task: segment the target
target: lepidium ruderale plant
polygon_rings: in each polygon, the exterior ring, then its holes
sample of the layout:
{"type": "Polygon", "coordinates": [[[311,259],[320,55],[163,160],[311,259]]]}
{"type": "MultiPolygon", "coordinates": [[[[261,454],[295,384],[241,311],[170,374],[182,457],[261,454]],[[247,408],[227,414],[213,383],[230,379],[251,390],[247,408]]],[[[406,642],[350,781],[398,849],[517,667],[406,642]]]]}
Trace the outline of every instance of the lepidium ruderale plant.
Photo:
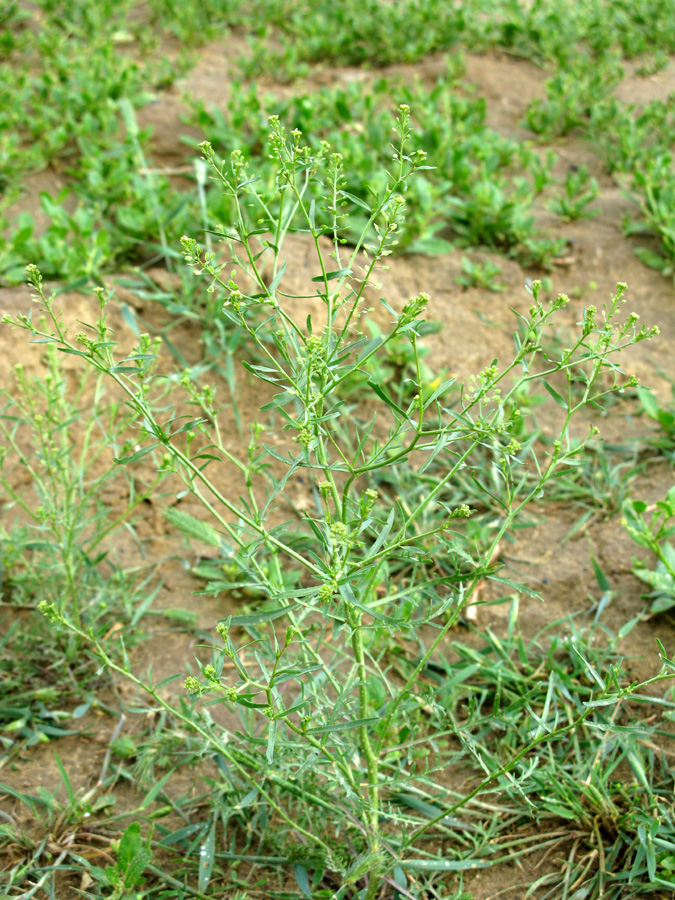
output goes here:
{"type": "MultiPolygon", "coordinates": [[[[587,307],[573,344],[556,355],[542,351],[542,337],[566,296],[544,305],[536,282],[528,315],[521,316],[513,358],[502,366],[494,359],[460,392],[449,380],[423,391],[417,340],[429,298],[422,292],[397,309],[381,298],[389,326],[372,337],[363,326],[378,271],[393,249],[405,211],[405,186],[424,161],[424,154],[410,150],[409,109],[400,107],[387,188],[378,196],[352,196],[340,156],[325,146],[316,154],[272,118],[268,144],[276,169],[275,189],[263,192],[237,152],[223,162],[201,145],[215,183],[233,200],[235,219],[219,230],[219,249],[206,253],[193,238],[183,238],[184,259],[223,299],[223,316],[247,332],[256,363],[241,363],[261,385],[263,419],[274,416],[287,441],[272,443],[263,426],[253,421],[250,447],[241,459],[231,452],[219,426],[213,392],[184,379],[189,401],[199,409],[187,422],[157,411],[149,398],[146,353],[116,363],[111,332],[101,321],[79,348],[62,329],[40,329],[27,319],[12,321],[40,338],[48,337],[118,383],[138,416],[139,444],[160,453],[204,509],[203,519],[175,510],[169,518],[186,533],[220,549],[228,573],[213,589],[245,586],[265,598],[258,611],[214,623],[214,643],[203,650],[199,673],[186,678],[189,706],[172,708],[174,715],[198,734],[241,796],[240,803],[257,805],[283,832],[287,856],[316,885],[335,885],[333,897],[375,898],[403,885],[405,871],[466,868],[467,833],[454,813],[518,764],[528,747],[485,777],[469,796],[451,803],[442,775],[457,755],[449,738],[456,733],[423,673],[442,648],[479,581],[494,574],[494,550],[521,511],[545,490],[546,483],[583,453],[584,442],[570,436],[569,424],[577,411],[630,381],[611,358],[623,348],[654,333],[637,327],[634,315],[619,321],[626,285],[620,285],[602,312],[587,307]],[[367,379],[367,403],[348,405],[341,387],[399,340],[409,341],[415,363],[414,390],[397,393],[407,405],[396,403],[390,386],[367,379]],[[559,436],[548,449],[517,442],[523,431],[516,398],[534,380],[542,380],[563,413],[559,436]],[[303,234],[314,255],[307,290],[291,288],[283,244],[289,231],[303,234]],[[463,525],[486,494],[500,521],[479,553],[468,544],[463,525]],[[386,475],[405,465],[429,486],[411,505],[391,492],[386,475]],[[483,472],[491,467],[493,478],[476,477],[474,493],[447,502],[458,473],[483,472]],[[284,496],[301,484],[310,496],[292,523],[283,524],[284,496]],[[240,713],[241,725],[235,736],[209,714],[212,703],[240,713]],[[430,829],[445,842],[461,832],[462,840],[439,860],[425,842],[430,829]],[[368,220],[355,246],[343,241],[351,212],[368,220]],[[455,576],[429,564],[429,546],[457,563],[455,576]],[[241,475],[245,494],[237,498],[221,486],[236,469],[241,475]],[[301,300],[313,303],[308,317],[297,312],[301,300]]],[[[28,269],[37,302],[54,317],[53,301],[44,295],[38,271],[28,269]]],[[[120,666],[164,708],[169,702],[148,679],[120,666]]],[[[550,732],[536,731],[535,745],[573,730],[583,716],[550,732]]],[[[109,665],[118,665],[90,638],[92,650],[109,665]]],[[[45,613],[75,628],[59,611],[46,606],[45,613]]]]}
{"type": "MultiPolygon", "coordinates": [[[[132,476],[125,480],[112,458],[124,454],[134,416],[118,401],[109,396],[105,376],[84,370],[68,374],[63,365],[65,358],[57,351],[58,341],[49,339],[45,347],[45,374],[30,374],[22,364],[17,365],[8,384],[0,392],[0,498],[4,518],[0,530],[0,548],[10,545],[16,549],[14,565],[3,573],[8,593],[29,605],[46,599],[78,626],[93,625],[105,612],[122,605],[134,623],[142,611],[124,599],[133,596],[131,572],[125,574],[110,539],[124,527],[132,529],[133,513],[144,500],[156,494],[164,473],[158,473],[144,489],[139,490],[132,476]],[[105,504],[105,493],[117,478],[120,494],[128,499],[116,513],[105,504]]],[[[69,663],[79,656],[78,643],[71,634],[64,648],[69,663]]],[[[111,626],[107,620],[99,633],[104,634],[111,626]]],[[[27,324],[30,320],[20,316],[18,321],[27,324]]]]}

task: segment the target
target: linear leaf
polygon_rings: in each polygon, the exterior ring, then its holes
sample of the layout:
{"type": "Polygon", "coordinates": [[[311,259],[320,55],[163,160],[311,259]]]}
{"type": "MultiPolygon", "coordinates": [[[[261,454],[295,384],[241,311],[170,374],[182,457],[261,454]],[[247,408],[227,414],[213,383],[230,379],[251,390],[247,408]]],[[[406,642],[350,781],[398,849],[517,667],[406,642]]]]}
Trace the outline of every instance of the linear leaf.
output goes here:
{"type": "Polygon", "coordinates": [[[311,894],[307,869],[303,866],[296,863],[293,868],[297,883],[303,895],[311,899],[311,894]]]}
{"type": "Polygon", "coordinates": [[[351,720],[351,721],[336,723],[318,728],[308,729],[307,733],[312,735],[338,732],[342,732],[380,721],[378,716],[364,718],[351,720]]]}
{"type": "Polygon", "coordinates": [[[289,614],[297,608],[300,604],[293,604],[287,606],[277,607],[266,612],[245,615],[233,616],[229,619],[232,625],[239,626],[254,625],[275,620],[289,614]]]}
{"type": "Polygon", "coordinates": [[[384,401],[389,407],[400,415],[404,419],[408,418],[406,412],[395,403],[384,391],[377,383],[369,379],[367,383],[380,399],[384,401]]]}
{"type": "Polygon", "coordinates": [[[333,280],[351,275],[353,271],[347,267],[341,269],[325,273],[325,275],[320,275],[312,277],[312,282],[320,282],[333,280]]]}
{"type": "Polygon", "coordinates": [[[198,883],[199,891],[205,892],[208,887],[213,869],[215,856],[215,831],[216,823],[215,818],[205,841],[200,848],[198,874],[198,883]]]}
{"type": "Polygon", "coordinates": [[[560,407],[566,410],[568,409],[568,404],[560,394],[545,380],[543,380],[544,387],[560,407]]]}
{"type": "Polygon", "coordinates": [[[369,213],[373,212],[370,206],[365,202],[358,197],[346,191],[342,190],[339,192],[340,196],[344,197],[365,210],[369,213]]]}
{"type": "Polygon", "coordinates": [[[221,547],[221,538],[218,532],[210,525],[180,510],[171,507],[164,510],[164,516],[168,522],[178,528],[182,533],[215,547],[221,547]]]}
{"type": "Polygon", "coordinates": [[[277,288],[281,282],[285,273],[287,264],[285,260],[278,270],[272,281],[269,286],[269,293],[272,294],[277,288]]]}
{"type": "Polygon", "coordinates": [[[142,448],[130,455],[123,457],[114,457],[114,462],[117,464],[121,464],[132,463],[137,461],[144,457],[159,445],[159,441],[142,448]]]}

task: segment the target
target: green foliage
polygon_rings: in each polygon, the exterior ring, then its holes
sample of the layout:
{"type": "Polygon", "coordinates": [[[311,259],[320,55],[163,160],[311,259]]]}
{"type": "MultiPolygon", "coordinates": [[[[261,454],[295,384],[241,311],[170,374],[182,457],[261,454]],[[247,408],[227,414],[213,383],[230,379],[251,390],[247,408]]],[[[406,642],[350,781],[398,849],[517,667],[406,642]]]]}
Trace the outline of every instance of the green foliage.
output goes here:
{"type": "Polygon", "coordinates": [[[483,40],[500,44],[516,55],[532,59],[540,64],[549,63],[565,68],[574,63],[574,59],[580,52],[589,54],[595,65],[619,54],[625,58],[632,58],[643,54],[671,52],[675,49],[675,15],[669,0],[622,0],[608,4],[601,0],[562,0],[553,5],[543,0],[522,4],[516,0],[501,0],[490,5],[491,23],[480,30],[487,33],[483,40]]]}
{"type": "Polygon", "coordinates": [[[128,97],[141,106],[152,97],[147,91],[151,68],[143,68],[128,55],[120,53],[114,35],[122,34],[130,0],[118,4],[70,3],[68,10],[45,3],[45,14],[37,18],[38,28],[20,30],[19,53],[0,68],[0,132],[4,135],[0,147],[3,163],[4,191],[11,187],[15,178],[42,167],[58,157],[71,161],[83,152],[79,142],[86,142],[90,148],[105,147],[113,139],[118,126],[116,104],[122,97],[128,97]]]}
{"type": "Polygon", "coordinates": [[[338,4],[328,0],[293,2],[262,4],[271,10],[281,28],[275,35],[281,44],[282,50],[275,50],[265,41],[263,45],[266,52],[256,55],[256,61],[263,63],[265,71],[278,73],[288,61],[290,49],[293,61],[322,62],[344,65],[384,66],[394,63],[412,62],[435,52],[446,51],[455,46],[464,29],[465,17],[462,8],[439,0],[402,0],[394,6],[383,6],[381,0],[342,0],[338,4]]]}
{"type": "Polygon", "coordinates": [[[675,169],[671,155],[665,153],[654,158],[645,160],[636,169],[633,176],[633,186],[637,191],[643,218],[636,222],[628,223],[625,228],[627,234],[645,233],[657,235],[660,241],[659,253],[647,248],[640,248],[635,252],[645,264],[660,271],[665,276],[672,276],[675,272],[675,205],[675,169]]]}
{"type": "Polygon", "coordinates": [[[482,263],[478,261],[472,262],[468,257],[462,257],[461,262],[462,274],[456,277],[456,282],[462,286],[482,288],[496,292],[504,291],[507,285],[497,280],[502,271],[499,265],[488,260],[482,263]]]}
{"type": "Polygon", "coordinates": [[[76,179],[71,189],[65,188],[55,198],[43,191],[40,195],[40,204],[50,224],[37,236],[32,216],[25,212],[16,218],[14,230],[0,258],[4,279],[14,283],[22,277],[27,259],[37,259],[46,276],[84,282],[100,278],[101,274],[114,266],[164,259],[171,269],[172,252],[168,248],[168,240],[175,241],[185,226],[197,213],[194,198],[172,189],[166,176],[158,176],[148,169],[140,144],[149,134],[131,134],[125,141],[104,147],[84,147],[86,155],[72,172],[76,179]]]}
{"type": "MultiPolygon", "coordinates": [[[[501,784],[514,816],[534,817],[539,826],[538,849],[558,845],[560,820],[573,824],[577,851],[569,853],[563,867],[533,882],[550,897],[558,896],[566,884],[573,883],[588,896],[622,897],[627,883],[634,895],[650,894],[656,887],[674,887],[669,861],[675,830],[667,798],[670,790],[667,766],[649,738],[649,727],[636,721],[634,711],[603,699],[603,694],[621,693],[621,657],[617,649],[619,638],[627,636],[637,619],[623,627],[621,636],[612,634],[601,619],[613,596],[605,574],[595,565],[602,594],[593,611],[553,623],[526,644],[517,627],[517,606],[511,609],[508,632],[502,640],[489,633],[486,646],[479,649],[455,643],[458,663],[430,674],[439,683],[460,738],[483,769],[492,773],[505,758],[521,760],[501,784]],[[585,718],[568,741],[559,741],[530,749],[540,734],[554,732],[578,714],[585,718]],[[582,846],[587,848],[588,858],[576,856],[582,846]]],[[[664,655],[662,671],[650,683],[669,678],[672,664],[664,655]]]]}
{"type": "Polygon", "coordinates": [[[675,514],[675,488],[672,488],[663,500],[650,507],[643,501],[638,500],[626,501],[623,506],[623,524],[632,540],[638,545],[651,551],[657,561],[655,570],[650,570],[641,565],[632,570],[636,576],[652,588],[649,596],[652,600],[651,607],[651,614],[660,613],[675,606],[675,549],[668,539],[675,535],[675,526],[670,523],[675,514]]]}
{"type": "Polygon", "coordinates": [[[668,148],[675,138],[675,117],[672,103],[655,99],[643,105],[625,105],[611,98],[593,109],[589,124],[589,136],[609,173],[631,173],[642,160],[657,157],[663,148],[668,148]]]}
{"type": "MultiPolygon", "coordinates": [[[[140,493],[131,479],[126,480],[130,500],[122,515],[112,515],[102,501],[102,495],[118,471],[112,455],[124,456],[132,446],[129,430],[131,418],[118,401],[105,401],[103,382],[92,383],[88,377],[79,377],[76,390],[69,386],[56,346],[50,341],[46,347],[48,370],[46,377],[28,376],[22,366],[16,366],[14,386],[4,390],[0,421],[0,482],[5,494],[5,510],[15,507],[30,524],[12,534],[3,529],[2,540],[11,547],[12,567],[5,572],[6,588],[24,602],[38,598],[67,613],[79,626],[101,605],[117,584],[122,594],[127,588],[121,571],[106,547],[106,538],[121,526],[138,505],[156,490],[163,476],[159,475],[140,493]],[[85,405],[94,402],[84,425],[83,413],[85,405]],[[104,561],[110,569],[106,580],[99,569],[104,561]],[[18,490],[18,484],[27,480],[31,490],[18,490]],[[84,426],[76,436],[72,425],[82,422],[84,426]]],[[[135,616],[134,602],[129,597],[128,614],[135,616]]]]}
{"type": "MultiPolygon", "coordinates": [[[[461,97],[456,91],[457,68],[440,77],[432,91],[418,84],[410,88],[381,78],[367,88],[356,82],[338,88],[322,89],[281,101],[269,96],[261,100],[254,86],[246,91],[235,85],[226,115],[216,109],[198,105],[195,120],[218,154],[240,149],[246,160],[254,160],[263,184],[269,188],[274,169],[266,154],[267,114],[273,114],[308,135],[309,145],[317,152],[323,140],[339,148],[350,176],[349,191],[366,203],[386,187],[391,98],[397,96],[414,110],[417,125],[415,141],[433,163],[406,191],[406,219],[401,227],[398,248],[430,253],[448,250],[453,236],[463,245],[487,245],[528,257],[539,246],[545,255],[554,256],[561,250],[561,241],[534,240],[533,199],[545,183],[554,159],[549,156],[544,164],[532,154],[522,154],[518,144],[504,138],[487,126],[485,100],[461,97]],[[520,158],[527,173],[532,167],[532,177],[513,178],[508,169],[520,158]]],[[[351,217],[354,239],[365,223],[365,217],[351,217]]],[[[223,205],[211,208],[225,219],[232,211],[223,205]]],[[[321,224],[327,223],[320,208],[315,215],[321,224]]]]}
{"type": "Polygon", "coordinates": [[[583,217],[592,217],[597,214],[597,210],[588,210],[587,207],[598,197],[599,189],[597,180],[589,176],[588,169],[584,166],[579,167],[570,167],[564,185],[564,192],[559,194],[550,204],[550,208],[566,221],[573,221],[583,217]]]}
{"type": "MultiPolygon", "coordinates": [[[[660,425],[661,434],[652,441],[652,445],[656,447],[671,458],[675,449],[675,403],[671,401],[668,405],[661,405],[654,393],[647,389],[642,387],[637,390],[638,399],[642,408],[649,418],[660,425]]],[[[675,401],[675,386],[671,390],[675,401]]]]}
{"type": "Polygon", "coordinates": [[[115,864],[106,868],[105,873],[108,880],[114,889],[110,900],[122,900],[134,889],[144,882],[143,873],[152,861],[152,852],[142,838],[139,822],[133,822],[128,826],[120,840],[115,864]]]}
{"type": "Polygon", "coordinates": [[[543,141],[548,141],[565,136],[577,128],[586,126],[594,112],[611,92],[622,77],[622,70],[616,65],[597,66],[587,58],[579,57],[546,82],[546,101],[535,99],[529,104],[526,115],[526,125],[543,141]]]}

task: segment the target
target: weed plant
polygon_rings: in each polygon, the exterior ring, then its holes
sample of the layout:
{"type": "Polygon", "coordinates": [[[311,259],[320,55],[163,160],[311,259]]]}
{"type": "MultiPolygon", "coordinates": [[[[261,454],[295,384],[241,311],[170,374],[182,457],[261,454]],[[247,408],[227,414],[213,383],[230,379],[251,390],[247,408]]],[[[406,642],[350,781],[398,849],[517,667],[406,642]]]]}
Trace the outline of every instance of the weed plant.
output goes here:
{"type": "MultiPolygon", "coordinates": [[[[390,318],[389,330],[369,337],[365,327],[378,275],[403,226],[407,183],[426,166],[424,151],[410,151],[410,109],[401,106],[386,186],[368,201],[352,193],[341,154],[306,146],[299,131],[286,132],[275,117],[270,120],[269,151],[274,161],[274,186],[256,181],[238,150],[221,163],[208,143],[201,146],[212,176],[235,210],[234,220],[220,229],[218,250],[206,251],[191,237],[181,243],[186,262],[214,289],[225,292],[224,317],[244,332],[265,363],[242,363],[270,394],[260,411],[277,415],[287,439],[273,446],[263,426],[254,422],[248,456],[240,461],[229,451],[218,428],[212,390],[183,381],[199,416],[182,421],[153,401],[152,352],[146,343],[118,362],[101,290],[101,318],[72,342],[36,267],[28,271],[36,302],[49,321],[44,326],[23,315],[5,320],[80,360],[117,384],[137,418],[139,448],[118,460],[129,465],[150,454],[162,455],[161,471],[172,470],[208,514],[202,520],[175,508],[166,517],[183,532],[217,549],[237,572],[236,585],[266,598],[258,609],[217,623],[218,638],[201,647],[198,674],[186,678],[187,703],[173,704],[151,677],[134,673],[126,656],[118,661],[72,607],[45,599],[40,608],[50,620],[70,633],[102,664],[124,675],[195,737],[220,768],[230,804],[280,825],[301,891],[327,883],[337,899],[358,895],[369,900],[421,873],[450,873],[474,865],[475,848],[464,840],[468,826],[459,816],[482,794],[503,783],[520,784],[531,770],[530,754],[564,736],[573,735],[598,708],[612,707],[630,693],[615,673],[605,680],[593,676],[583,703],[546,725],[533,724],[528,742],[486,762],[481,783],[452,801],[436,783],[456,755],[441,738],[458,732],[426,672],[442,658],[443,643],[485,577],[515,588],[494,570],[493,552],[523,510],[584,452],[585,443],[571,440],[569,425],[577,411],[631,382],[610,357],[626,346],[651,337],[657,329],[636,328],[636,316],[619,319],[626,286],[620,284],[602,313],[589,306],[573,343],[538,366],[543,335],[567,300],[563,294],[544,307],[535,282],[528,314],[521,316],[514,357],[500,368],[494,359],[447,405],[452,379],[426,391],[418,348],[428,296],[419,293],[397,310],[383,297],[379,301],[390,318]],[[543,455],[514,436],[523,430],[516,398],[538,380],[564,411],[559,436],[543,455]],[[370,410],[350,412],[340,388],[405,339],[410,388],[398,394],[393,385],[369,376],[370,410]],[[285,236],[300,230],[315,250],[315,271],[301,295],[286,286],[285,236]],[[435,465],[439,476],[410,504],[377,487],[404,465],[423,474],[435,465]],[[483,543],[466,552],[464,524],[482,501],[499,510],[496,524],[483,543]],[[300,477],[310,479],[312,502],[291,525],[278,521],[283,496],[300,477]],[[246,494],[238,499],[219,488],[214,472],[231,465],[245,476],[246,494]],[[242,729],[233,735],[210,717],[214,703],[239,714],[242,729]],[[450,506],[442,501],[462,472],[471,487],[450,506]],[[361,236],[349,250],[345,245],[352,211],[365,223],[361,236]],[[428,842],[439,833],[458,842],[441,860],[428,842]],[[312,313],[299,317],[293,301],[308,300],[312,313]],[[490,461],[490,482],[482,481],[486,452],[490,461]],[[401,678],[394,671],[402,650],[405,666],[401,678]]],[[[201,851],[212,862],[220,806],[214,809],[201,851]]],[[[209,886],[213,862],[199,882],[202,892],[209,886]]]]}
{"type": "Polygon", "coordinates": [[[78,701],[75,718],[81,717],[92,704],[91,690],[97,679],[90,658],[82,656],[81,643],[75,632],[43,628],[43,618],[34,611],[45,601],[116,653],[117,640],[109,643],[110,633],[124,631],[127,647],[140,637],[139,622],[157,594],[156,580],[145,565],[123,565],[123,557],[113,551],[114,543],[125,529],[133,547],[136,542],[132,525],[135,510],[147,499],[156,495],[164,473],[158,473],[144,489],[117,468],[112,456],[131,453],[132,417],[121,404],[107,400],[103,381],[83,372],[74,381],[63,369],[63,357],[52,343],[46,345],[47,373],[42,377],[31,375],[17,365],[12,383],[3,390],[0,411],[0,480],[3,520],[0,530],[0,605],[7,630],[2,639],[0,712],[5,750],[11,751],[73,732],[64,723],[73,717],[73,700],[78,701]],[[122,509],[113,512],[104,497],[114,483],[126,500],[122,509]]]}
{"type": "Polygon", "coordinates": [[[26,257],[37,259],[45,277],[66,279],[74,285],[100,279],[102,273],[113,267],[162,262],[171,270],[175,254],[169,249],[169,242],[175,242],[186,225],[200,217],[200,202],[193,194],[174,190],[166,176],[155,174],[148,164],[143,147],[149,142],[150,132],[139,132],[132,105],[123,98],[117,105],[120,125],[125,119],[127,132],[125,139],[95,144],[83,139],[80,144],[83,155],[69,172],[74,181],[56,196],[41,191],[39,204],[49,223],[40,235],[36,233],[34,218],[29,212],[20,213],[0,259],[4,279],[15,282],[25,268],[26,257]]]}
{"type": "Polygon", "coordinates": [[[672,398],[670,403],[662,405],[654,394],[646,388],[639,388],[637,393],[640,404],[643,410],[649,418],[659,425],[661,431],[650,444],[671,459],[675,450],[675,401],[675,386],[671,386],[671,392],[672,398]]]}
{"type": "Polygon", "coordinates": [[[565,180],[564,189],[551,203],[550,208],[566,221],[573,221],[583,217],[592,217],[597,214],[597,210],[589,210],[588,206],[595,200],[599,192],[597,180],[589,176],[588,169],[584,166],[579,167],[573,167],[569,170],[565,180]]]}
{"type": "Polygon", "coordinates": [[[658,270],[666,277],[672,277],[675,272],[675,217],[672,204],[675,200],[675,170],[672,157],[669,153],[663,153],[656,158],[647,160],[637,167],[633,177],[633,187],[637,189],[639,201],[643,216],[641,220],[627,223],[625,227],[626,234],[645,233],[657,234],[660,243],[659,252],[643,247],[636,250],[637,255],[646,264],[658,270]]]}
{"type": "Polygon", "coordinates": [[[622,78],[622,71],[618,65],[595,66],[588,58],[579,57],[574,64],[570,63],[554,75],[546,84],[546,101],[535,99],[529,105],[526,115],[526,124],[541,140],[546,142],[567,135],[577,127],[586,127],[596,107],[607,97],[622,78]]]}
{"type": "MultiPolygon", "coordinates": [[[[526,10],[516,3],[482,0],[451,9],[436,0],[400,4],[383,17],[380,2],[325,4],[213,2],[176,4],[157,0],[144,9],[128,0],[121,4],[68,3],[62,10],[44,2],[40,29],[7,26],[14,57],[6,63],[0,151],[8,220],[22,177],[51,163],[68,175],[69,194],[42,196],[42,211],[50,218],[46,234],[40,234],[29,215],[5,223],[12,233],[0,257],[0,273],[10,282],[20,278],[26,261],[35,260],[45,277],[98,281],[105,270],[159,261],[173,268],[172,248],[181,232],[195,233],[204,211],[191,192],[176,190],[150,163],[150,135],[128,127],[134,113],[187,64],[183,59],[156,65],[137,61],[150,57],[157,34],[174,33],[187,48],[236,25],[245,31],[252,47],[239,63],[238,74],[247,79],[268,71],[290,79],[318,61],[380,65],[416,60],[459,44],[473,49],[497,44],[541,62],[554,61],[560,68],[547,85],[547,100],[530,105],[528,124],[545,141],[577,128],[599,130],[604,154],[612,156],[641,151],[639,142],[616,126],[610,92],[620,76],[620,59],[648,52],[647,23],[658,22],[660,54],[674,41],[663,4],[645,1],[638,9],[607,9],[593,0],[552,9],[538,2],[526,10]]],[[[565,241],[535,234],[533,202],[550,178],[550,166],[485,126],[485,109],[480,100],[456,95],[460,53],[452,56],[451,72],[432,90],[397,85],[394,94],[417,111],[420,148],[433,155],[437,168],[410,186],[408,213],[397,247],[427,253],[447,251],[454,242],[469,247],[484,245],[513,256],[525,265],[547,268],[562,253],[565,241]]],[[[264,156],[266,116],[273,113],[308,134],[313,150],[324,139],[344,146],[346,168],[354,173],[352,189],[367,204],[369,188],[383,190],[387,135],[392,81],[383,79],[371,91],[360,83],[277,101],[257,98],[254,85],[236,87],[226,118],[212,111],[199,113],[207,138],[221,154],[238,147],[255,160],[260,177],[273,176],[264,156]]],[[[559,198],[559,211],[566,219],[585,214],[590,186],[559,198]]],[[[667,239],[668,218],[647,200],[647,225],[667,239]]],[[[227,221],[233,214],[216,191],[208,194],[212,222],[227,221]]],[[[353,219],[353,240],[365,222],[353,219]]]]}
{"type": "Polygon", "coordinates": [[[589,124],[589,136],[609,173],[631,173],[639,161],[657,157],[662,150],[671,144],[675,136],[675,125],[672,102],[654,100],[640,106],[622,104],[614,98],[610,98],[594,107],[589,124]]]}
{"type": "MultiPolygon", "coordinates": [[[[461,65],[455,61],[431,90],[420,84],[409,87],[381,78],[366,90],[360,82],[337,88],[322,89],[281,101],[268,96],[262,101],[255,87],[234,89],[227,113],[197,103],[194,120],[218,154],[240,149],[246,161],[255,161],[260,176],[268,186],[275,170],[265,153],[268,114],[273,114],[305,133],[311,130],[309,145],[317,152],[323,142],[344,147],[344,168],[352,172],[351,191],[365,203],[386,187],[387,146],[392,93],[416,111],[416,145],[434,160],[435,168],[430,168],[409,187],[406,220],[401,226],[396,249],[424,253],[447,252],[453,245],[494,247],[528,264],[546,265],[563,250],[564,240],[535,237],[533,201],[550,180],[555,157],[551,152],[543,159],[498,134],[486,125],[486,104],[482,98],[464,97],[456,91],[461,65]],[[527,174],[517,177],[513,173],[518,166],[527,174]]],[[[345,235],[355,242],[368,219],[359,213],[351,218],[352,233],[345,235]]],[[[222,221],[232,215],[232,209],[221,204],[210,208],[222,221]]],[[[324,226],[331,222],[317,209],[318,222],[324,226]]]]}
{"type": "Polygon", "coordinates": [[[675,49],[675,17],[671,6],[662,0],[640,0],[634,3],[627,0],[608,5],[601,0],[564,0],[553,5],[541,0],[530,3],[521,3],[514,0],[498,0],[488,6],[492,21],[480,29],[482,42],[500,45],[516,56],[531,59],[538,64],[566,69],[575,63],[580,52],[589,56],[594,66],[602,66],[606,60],[620,56],[627,59],[650,54],[657,58],[675,49]]]}
{"type": "Polygon", "coordinates": [[[672,522],[675,512],[675,488],[672,488],[663,500],[650,507],[643,500],[627,500],[623,505],[623,524],[632,540],[639,546],[649,550],[656,557],[656,568],[652,570],[641,564],[634,568],[633,573],[652,589],[649,595],[651,600],[650,613],[655,614],[668,610],[675,606],[675,548],[670,540],[675,534],[675,527],[672,522]]]}
{"type": "Polygon", "coordinates": [[[498,280],[502,270],[499,265],[488,260],[484,262],[474,262],[466,257],[462,257],[461,262],[462,274],[456,277],[456,282],[461,285],[467,287],[475,287],[496,292],[500,292],[506,289],[506,285],[498,280]]]}
{"type": "MultiPolygon", "coordinates": [[[[286,100],[259,97],[256,85],[234,84],[226,113],[196,103],[193,120],[220,154],[240,148],[247,160],[255,161],[259,174],[271,188],[275,172],[265,153],[267,116],[271,112],[304,132],[311,130],[310,146],[317,151],[323,141],[344,146],[345,166],[353,173],[352,192],[365,202],[386,186],[387,145],[392,92],[416,109],[419,146],[439,164],[410,186],[406,220],[401,227],[397,249],[425,253],[447,252],[456,242],[464,246],[487,246],[512,255],[527,265],[546,266],[563,251],[565,240],[535,236],[533,203],[550,179],[554,155],[541,158],[486,126],[486,103],[481,98],[463,97],[456,92],[462,61],[457,58],[431,91],[420,85],[407,86],[381,78],[365,91],[360,83],[298,95],[286,100]],[[526,175],[512,175],[519,166],[526,175]]],[[[69,170],[72,185],[57,196],[41,194],[41,206],[50,223],[42,235],[36,234],[33,218],[25,212],[19,216],[0,261],[6,281],[18,280],[28,259],[36,261],[44,277],[62,277],[73,283],[95,280],[111,268],[162,261],[171,269],[176,255],[171,249],[180,234],[203,225],[208,231],[234,215],[231,199],[200,185],[200,168],[194,169],[199,193],[174,189],[165,175],[154,173],[148,162],[149,132],[139,131],[130,98],[123,96],[111,104],[118,112],[110,121],[127,132],[124,138],[77,139],[80,153],[69,170]]],[[[354,215],[349,240],[357,240],[366,219],[354,215]]],[[[318,209],[319,224],[329,224],[318,209]]]]}

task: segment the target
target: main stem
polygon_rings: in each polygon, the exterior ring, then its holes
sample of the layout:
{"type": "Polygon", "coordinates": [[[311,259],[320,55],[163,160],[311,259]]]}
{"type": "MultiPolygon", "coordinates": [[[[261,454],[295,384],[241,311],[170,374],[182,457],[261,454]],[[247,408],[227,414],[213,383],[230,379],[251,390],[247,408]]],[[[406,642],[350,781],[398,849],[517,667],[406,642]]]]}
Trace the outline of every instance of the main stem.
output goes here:
{"type": "MultiPolygon", "coordinates": [[[[378,759],[373,749],[368,730],[368,725],[364,723],[359,728],[361,750],[366,762],[368,781],[368,791],[369,807],[367,811],[367,820],[369,827],[369,839],[371,852],[376,852],[380,846],[379,823],[379,798],[378,759]]],[[[362,636],[362,613],[353,609],[349,611],[349,623],[352,631],[351,642],[355,660],[358,668],[359,684],[359,714],[362,719],[366,719],[368,715],[368,699],[366,679],[367,674],[362,636]]],[[[371,878],[366,900],[371,900],[379,883],[379,879],[371,878]]]]}

